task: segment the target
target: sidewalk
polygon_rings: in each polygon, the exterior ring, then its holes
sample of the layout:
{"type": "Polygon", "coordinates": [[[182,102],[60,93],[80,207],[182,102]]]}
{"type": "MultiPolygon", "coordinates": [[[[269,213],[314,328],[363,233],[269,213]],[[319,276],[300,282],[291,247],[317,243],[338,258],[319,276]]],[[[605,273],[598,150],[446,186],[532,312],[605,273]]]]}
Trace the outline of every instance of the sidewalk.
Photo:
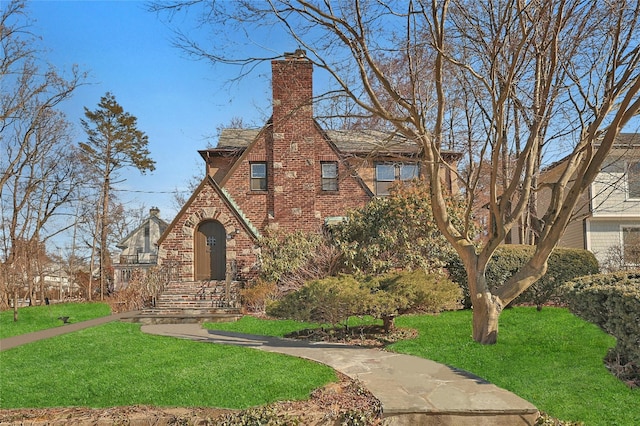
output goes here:
{"type": "Polygon", "coordinates": [[[385,425],[411,425],[500,426],[533,425],[538,415],[537,409],[526,400],[468,373],[426,359],[379,350],[339,344],[315,343],[203,329],[199,324],[160,324],[142,326],[142,332],[193,340],[209,343],[229,344],[253,348],[265,351],[282,353],[323,363],[359,381],[381,401],[385,425]]]}
{"type": "Polygon", "coordinates": [[[99,325],[110,322],[117,321],[124,317],[132,315],[132,312],[127,312],[125,313],[115,314],[90,320],[62,325],[58,327],[47,329],[26,334],[2,339],[0,339],[0,351],[2,351],[39,340],[45,339],[77,331],[82,329],[99,325]]]}

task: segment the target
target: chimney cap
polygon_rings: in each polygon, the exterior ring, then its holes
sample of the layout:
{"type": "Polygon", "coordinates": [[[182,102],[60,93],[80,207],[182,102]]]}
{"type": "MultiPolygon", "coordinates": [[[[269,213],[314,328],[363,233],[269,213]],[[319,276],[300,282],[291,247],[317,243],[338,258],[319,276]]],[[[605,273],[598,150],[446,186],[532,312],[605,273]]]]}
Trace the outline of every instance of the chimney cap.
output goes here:
{"type": "Polygon", "coordinates": [[[158,216],[160,211],[159,208],[154,206],[154,207],[151,208],[150,211],[149,210],[151,216],[158,216]]]}
{"type": "Polygon", "coordinates": [[[295,52],[286,52],[285,51],[284,56],[286,60],[305,59],[306,57],[306,50],[301,49],[297,49],[295,52]]]}

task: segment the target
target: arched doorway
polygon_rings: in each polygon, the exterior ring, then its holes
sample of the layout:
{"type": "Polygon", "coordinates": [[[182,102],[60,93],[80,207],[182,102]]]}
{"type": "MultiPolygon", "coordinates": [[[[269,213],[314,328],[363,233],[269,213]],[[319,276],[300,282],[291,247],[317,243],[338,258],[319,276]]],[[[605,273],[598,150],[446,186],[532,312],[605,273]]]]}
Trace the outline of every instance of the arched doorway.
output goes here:
{"type": "Polygon", "coordinates": [[[195,280],[224,280],[226,276],[226,233],[223,225],[220,222],[213,220],[202,222],[198,227],[195,236],[195,251],[194,255],[195,267],[195,280]]]}

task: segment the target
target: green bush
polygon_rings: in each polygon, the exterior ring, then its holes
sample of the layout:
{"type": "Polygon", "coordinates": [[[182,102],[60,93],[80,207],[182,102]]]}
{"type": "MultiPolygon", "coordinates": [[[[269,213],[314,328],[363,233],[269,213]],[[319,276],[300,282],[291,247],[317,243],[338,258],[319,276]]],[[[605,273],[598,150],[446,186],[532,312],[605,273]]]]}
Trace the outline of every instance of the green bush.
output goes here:
{"type": "MultiPolygon", "coordinates": [[[[386,273],[393,270],[422,269],[428,272],[441,271],[453,250],[437,227],[433,218],[428,187],[423,181],[416,181],[409,184],[400,185],[392,188],[388,197],[373,199],[363,208],[350,212],[346,221],[331,227],[331,233],[335,243],[343,253],[346,271],[366,275],[374,275],[386,273]]],[[[462,217],[461,210],[454,200],[449,200],[448,212],[454,221],[458,221],[462,217]]]]}
{"type": "Polygon", "coordinates": [[[359,281],[350,275],[342,275],[313,281],[306,284],[299,290],[287,295],[267,308],[267,313],[275,317],[331,324],[331,325],[346,324],[350,317],[367,315],[383,320],[386,332],[393,328],[393,320],[398,315],[411,312],[439,312],[443,310],[455,308],[459,303],[461,293],[457,285],[441,275],[427,274],[423,271],[419,270],[374,277],[370,277],[359,281]]]}
{"type": "Polygon", "coordinates": [[[367,314],[383,320],[386,332],[394,326],[393,319],[398,315],[409,313],[436,313],[457,308],[460,304],[461,296],[460,287],[440,274],[427,274],[421,270],[417,270],[385,275],[371,280],[370,290],[372,291],[373,301],[369,307],[367,314]]]}
{"type": "MultiPolygon", "coordinates": [[[[552,301],[559,302],[559,287],[565,283],[577,277],[599,273],[597,260],[590,251],[579,249],[555,248],[549,257],[547,273],[522,294],[514,300],[513,304],[525,303],[533,304],[540,310],[544,304],[552,301]]],[[[524,245],[503,245],[498,248],[487,266],[486,277],[490,289],[494,290],[505,282],[521,268],[533,255],[535,247],[524,245]]],[[[471,307],[471,301],[467,281],[466,271],[460,259],[454,255],[447,266],[451,279],[459,284],[463,291],[465,307],[471,307]]]]}
{"type": "Polygon", "coordinates": [[[259,244],[261,251],[261,265],[259,278],[265,282],[271,282],[276,283],[278,292],[281,295],[297,290],[306,282],[316,279],[320,279],[337,274],[340,261],[341,253],[331,243],[327,236],[315,232],[307,233],[299,231],[289,233],[271,230],[260,239],[259,244]]]}
{"type": "Polygon", "coordinates": [[[301,321],[307,321],[334,325],[342,324],[346,326],[349,317],[356,315],[363,311],[369,297],[369,293],[354,277],[347,275],[340,276],[311,281],[298,290],[290,293],[267,307],[267,314],[280,318],[286,318],[301,321]]]}
{"type": "Polygon", "coordinates": [[[640,366],[640,271],[633,272],[621,272],[583,277],[577,279],[564,285],[562,289],[570,310],[577,316],[598,326],[603,330],[617,339],[615,352],[624,359],[640,366]]]}

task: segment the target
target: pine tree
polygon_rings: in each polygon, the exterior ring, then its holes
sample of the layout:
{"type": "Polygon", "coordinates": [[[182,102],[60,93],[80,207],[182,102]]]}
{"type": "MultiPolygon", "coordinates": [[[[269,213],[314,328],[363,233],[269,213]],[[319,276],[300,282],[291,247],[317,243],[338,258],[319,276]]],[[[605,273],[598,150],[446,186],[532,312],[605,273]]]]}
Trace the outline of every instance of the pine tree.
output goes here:
{"type": "Polygon", "coordinates": [[[110,195],[114,184],[124,180],[116,181],[119,177],[119,173],[123,168],[135,167],[142,173],[155,170],[155,161],[150,158],[150,153],[148,149],[148,136],[137,128],[137,117],[125,112],[112,93],[107,92],[101,99],[96,110],[92,111],[85,107],[85,119],[80,120],[88,138],[87,141],[79,144],[84,162],[93,172],[100,186],[98,206],[99,210],[97,225],[97,234],[100,239],[99,255],[100,273],[100,289],[102,298],[105,292],[106,272],[109,263],[109,254],[107,244],[107,238],[109,230],[109,209],[110,195]]]}

